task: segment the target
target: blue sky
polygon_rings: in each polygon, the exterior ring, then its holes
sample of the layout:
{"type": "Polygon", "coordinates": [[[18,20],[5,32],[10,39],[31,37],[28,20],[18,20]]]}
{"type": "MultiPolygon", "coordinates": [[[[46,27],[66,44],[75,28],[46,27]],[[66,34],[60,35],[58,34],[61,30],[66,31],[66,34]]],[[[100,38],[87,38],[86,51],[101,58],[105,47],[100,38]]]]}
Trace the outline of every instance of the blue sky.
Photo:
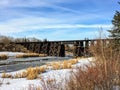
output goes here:
{"type": "Polygon", "coordinates": [[[114,15],[116,10],[120,10],[120,6],[118,3],[119,0],[0,0],[0,34],[3,35],[11,36],[16,38],[25,37],[35,37],[41,39],[43,39],[47,38],[49,40],[77,40],[87,38],[92,39],[97,37],[101,29],[107,36],[109,32],[105,31],[109,29],[113,26],[112,25],[111,21],[114,15]]]}

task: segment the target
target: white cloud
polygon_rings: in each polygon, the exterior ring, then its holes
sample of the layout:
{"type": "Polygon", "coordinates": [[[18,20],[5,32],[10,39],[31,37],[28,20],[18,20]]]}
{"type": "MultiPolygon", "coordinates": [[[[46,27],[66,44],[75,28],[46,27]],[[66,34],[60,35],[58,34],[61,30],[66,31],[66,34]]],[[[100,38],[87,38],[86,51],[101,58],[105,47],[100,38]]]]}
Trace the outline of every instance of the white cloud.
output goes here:
{"type": "MultiPolygon", "coordinates": [[[[78,11],[65,7],[59,5],[56,3],[62,3],[60,2],[64,3],[62,2],[66,3],[64,2],[69,3],[70,1],[66,0],[68,1],[65,1],[61,0],[63,1],[56,0],[58,1],[55,1],[51,0],[53,1],[45,0],[18,0],[20,1],[16,0],[3,0],[0,2],[0,6],[3,6],[1,7],[0,8],[5,8],[3,9],[9,8],[7,9],[12,8],[16,8],[20,7],[24,8],[22,7],[26,8],[30,8],[39,7],[39,8],[43,7],[47,7],[59,10],[66,11],[74,13],[80,13],[78,11]]],[[[72,0],[71,1],[74,2],[72,0]]]]}
{"type": "Polygon", "coordinates": [[[68,29],[83,28],[101,28],[99,27],[106,28],[110,28],[113,26],[109,24],[92,24],[88,25],[84,24],[86,25],[82,24],[62,24],[60,22],[62,21],[58,21],[55,19],[41,18],[37,17],[39,18],[34,17],[36,18],[27,18],[17,19],[6,22],[0,24],[0,32],[1,34],[8,33],[13,33],[22,32],[34,30],[41,30],[48,29],[46,30],[51,29],[68,29]],[[60,23],[60,24],[56,24],[59,23],[60,23]]]}
{"type": "MultiPolygon", "coordinates": [[[[46,34],[46,38],[49,35],[51,38],[54,35],[58,35],[57,37],[61,37],[59,34],[62,34],[62,37],[63,37],[67,34],[69,30],[73,30],[78,29],[76,30],[94,29],[98,30],[98,28],[102,28],[101,27],[105,29],[111,28],[112,26],[109,21],[112,17],[111,10],[106,12],[107,11],[99,11],[98,7],[94,8],[91,8],[92,6],[85,7],[85,6],[77,6],[77,7],[75,6],[82,3],[85,5],[87,5],[86,4],[82,2],[87,2],[87,0],[0,0],[0,34],[6,34],[19,33],[32,31],[41,31],[46,30],[45,32],[48,32],[48,34],[46,34]],[[53,31],[52,30],[56,32],[49,33],[51,31],[49,30],[53,31]],[[52,35],[50,36],[49,34],[50,34],[52,35]]],[[[82,34],[76,34],[77,36],[71,36],[72,38],[77,37],[82,34]]],[[[94,2],[90,1],[96,5],[100,3],[95,4],[98,2],[94,0],[94,2]]],[[[91,32],[89,34],[93,35],[91,32]]],[[[70,35],[68,35],[70,38],[71,33],[70,35]]],[[[34,36],[36,33],[34,35],[34,32],[33,33],[34,36]]],[[[45,35],[42,36],[45,37],[45,35]]],[[[83,33],[84,36],[85,34],[83,33]]]]}
{"type": "Polygon", "coordinates": [[[53,15],[56,17],[51,17],[48,13],[48,16],[46,17],[28,16],[30,15],[23,16],[20,18],[12,19],[2,22],[4,21],[0,22],[0,31],[1,35],[3,33],[10,33],[21,32],[33,30],[41,30],[53,28],[54,29],[66,29],[64,28],[68,29],[81,28],[101,28],[99,27],[105,28],[109,28],[112,26],[109,24],[98,24],[100,23],[96,24],[78,24],[81,23],[83,21],[89,20],[89,21],[94,18],[94,19],[98,18],[97,16],[93,14],[94,15],[88,14],[90,15],[85,15],[76,17],[73,15],[67,15],[59,14],[53,15]],[[89,16],[91,17],[88,17],[89,16]]]}
{"type": "Polygon", "coordinates": [[[100,27],[104,28],[108,28],[113,27],[111,25],[107,25],[97,24],[89,25],[75,24],[57,24],[53,25],[49,25],[35,26],[34,26],[30,28],[37,29],[50,29],[48,28],[61,29],[59,28],[63,29],[62,28],[66,29],[65,28],[67,29],[70,28],[68,29],[72,28],[70,29],[77,28],[102,28],[100,27]]]}
{"type": "MultiPolygon", "coordinates": [[[[45,33],[42,32],[38,33],[32,33],[27,35],[26,37],[35,37],[40,39],[44,39],[47,38],[49,40],[79,40],[87,38],[92,39],[98,38],[99,34],[100,35],[99,31],[102,31],[94,28],[93,29],[91,28],[88,29],[90,30],[84,31],[84,29],[73,29],[75,30],[71,29],[58,29],[54,30],[54,29],[51,31],[47,31],[47,33],[43,32],[45,33]]],[[[106,37],[104,35],[104,33],[107,37],[108,35],[108,34],[106,30],[104,28],[103,33],[103,37],[102,38],[106,37]]]]}

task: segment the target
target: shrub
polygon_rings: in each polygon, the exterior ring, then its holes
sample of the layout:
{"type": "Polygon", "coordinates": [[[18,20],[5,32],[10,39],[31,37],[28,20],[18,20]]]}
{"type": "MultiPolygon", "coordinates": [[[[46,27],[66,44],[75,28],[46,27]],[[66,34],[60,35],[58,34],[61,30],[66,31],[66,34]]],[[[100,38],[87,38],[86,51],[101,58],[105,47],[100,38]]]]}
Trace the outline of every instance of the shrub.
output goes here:
{"type": "Polygon", "coordinates": [[[69,84],[70,90],[95,90],[93,89],[98,88],[98,90],[110,90],[114,87],[113,86],[119,85],[119,83],[120,79],[118,74],[119,74],[117,70],[116,72],[116,68],[118,70],[120,67],[120,66],[116,65],[116,66],[114,65],[116,62],[112,63],[108,64],[110,65],[106,64],[100,65],[101,64],[96,64],[96,66],[95,67],[91,67],[87,66],[87,70],[85,71],[80,68],[77,68],[77,72],[74,72],[73,70],[71,77],[71,81],[70,79],[68,86],[69,84]],[[110,67],[111,65],[111,69],[110,67]]]}
{"type": "Polygon", "coordinates": [[[95,63],[94,66],[86,66],[86,70],[81,69],[83,68],[78,67],[75,73],[74,69],[71,76],[70,77],[70,81],[69,79],[68,86],[69,90],[112,90],[113,88],[114,87],[118,85],[119,87],[120,85],[120,59],[119,61],[120,57],[120,51],[114,52],[110,46],[110,44],[105,45],[100,39],[95,46],[90,49],[92,53],[96,60],[94,63],[95,63]]]}

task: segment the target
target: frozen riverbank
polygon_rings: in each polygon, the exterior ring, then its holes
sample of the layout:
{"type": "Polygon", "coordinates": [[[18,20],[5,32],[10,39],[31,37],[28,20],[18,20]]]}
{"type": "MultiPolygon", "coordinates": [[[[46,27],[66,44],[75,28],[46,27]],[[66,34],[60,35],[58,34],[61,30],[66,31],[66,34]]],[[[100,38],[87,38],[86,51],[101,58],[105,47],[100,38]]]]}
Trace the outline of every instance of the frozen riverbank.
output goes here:
{"type": "Polygon", "coordinates": [[[8,72],[20,70],[25,68],[39,66],[43,65],[48,62],[57,61],[67,60],[71,58],[72,57],[55,57],[51,56],[45,57],[35,57],[21,58],[15,58],[15,56],[19,54],[23,54],[25,53],[15,52],[0,52],[0,54],[5,54],[9,56],[9,58],[5,60],[0,60],[0,72],[4,72],[4,71],[8,72]]]}

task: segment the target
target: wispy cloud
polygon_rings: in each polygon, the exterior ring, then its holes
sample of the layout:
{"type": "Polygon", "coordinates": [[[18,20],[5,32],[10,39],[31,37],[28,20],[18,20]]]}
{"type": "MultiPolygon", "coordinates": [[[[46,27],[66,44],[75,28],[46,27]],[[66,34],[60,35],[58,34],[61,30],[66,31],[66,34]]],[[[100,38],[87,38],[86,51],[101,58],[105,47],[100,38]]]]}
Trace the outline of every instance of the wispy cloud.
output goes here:
{"type": "MultiPolygon", "coordinates": [[[[38,34],[36,33],[42,34],[43,31],[45,35],[41,35],[43,39],[44,38],[47,37],[48,39],[56,35],[57,39],[62,39],[67,38],[66,35],[67,33],[71,33],[71,34],[68,35],[69,38],[76,38],[83,34],[84,34],[84,36],[89,34],[89,36],[93,35],[92,32],[93,29],[95,31],[102,27],[105,30],[109,29],[112,27],[111,22],[115,9],[117,9],[117,1],[115,2],[112,0],[111,1],[107,0],[106,1],[102,0],[89,0],[91,1],[85,0],[1,0],[0,3],[0,33],[2,34],[11,35],[12,33],[16,33],[13,35],[16,35],[20,33],[24,33],[24,36],[29,34],[31,36],[40,36],[35,34],[38,34]],[[79,33],[79,35],[76,31],[76,35],[78,35],[78,36],[72,35],[71,31],[75,31],[74,30],[78,31],[79,33]],[[62,36],[57,35],[59,34],[62,34],[62,36]],[[84,33],[80,34],[82,31],[84,33]]],[[[23,34],[19,35],[22,36],[23,34]]]]}
{"type": "Polygon", "coordinates": [[[48,30],[51,29],[68,29],[83,28],[102,28],[100,27],[105,28],[110,28],[113,26],[110,24],[68,24],[60,23],[63,21],[54,19],[46,18],[35,17],[33,18],[29,17],[27,18],[22,18],[18,20],[19,19],[16,19],[6,22],[0,24],[0,32],[3,33],[10,33],[21,32],[35,30],[40,30],[38,31],[46,29],[48,30]]]}

